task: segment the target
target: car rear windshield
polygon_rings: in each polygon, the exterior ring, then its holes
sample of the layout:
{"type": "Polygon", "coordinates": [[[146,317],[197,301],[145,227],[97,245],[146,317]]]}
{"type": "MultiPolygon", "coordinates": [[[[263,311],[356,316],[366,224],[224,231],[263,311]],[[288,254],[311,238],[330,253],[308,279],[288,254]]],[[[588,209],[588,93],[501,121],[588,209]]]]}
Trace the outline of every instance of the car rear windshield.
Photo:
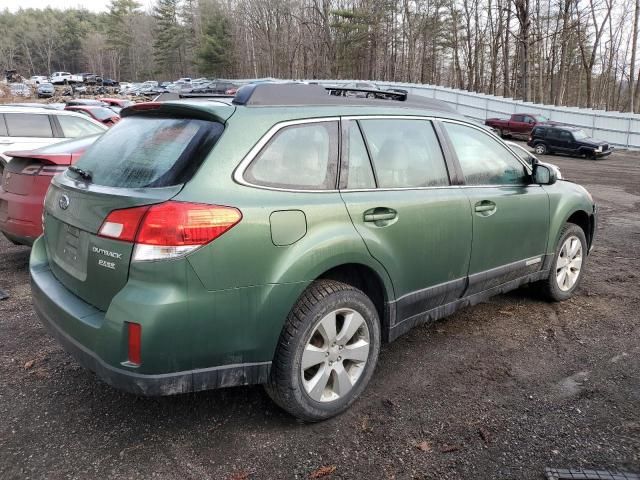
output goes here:
{"type": "MultiPolygon", "coordinates": [[[[193,175],[208,152],[223,132],[224,127],[220,123],[196,119],[137,116],[130,116],[123,119],[108,131],[86,151],[76,166],[90,175],[89,181],[97,185],[127,188],[162,187],[184,183],[193,175]]],[[[66,175],[79,176],[76,172],[69,171],[66,175]]]]}

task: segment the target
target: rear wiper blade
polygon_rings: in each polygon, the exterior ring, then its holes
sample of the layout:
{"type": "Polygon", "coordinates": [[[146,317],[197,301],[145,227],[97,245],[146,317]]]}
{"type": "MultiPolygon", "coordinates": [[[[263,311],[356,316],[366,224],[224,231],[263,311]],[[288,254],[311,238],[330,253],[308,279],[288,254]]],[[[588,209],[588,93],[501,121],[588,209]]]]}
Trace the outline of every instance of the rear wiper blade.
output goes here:
{"type": "Polygon", "coordinates": [[[92,177],[91,173],[80,168],[75,166],[70,166],[67,168],[80,176],[85,179],[91,181],[92,177]]]}

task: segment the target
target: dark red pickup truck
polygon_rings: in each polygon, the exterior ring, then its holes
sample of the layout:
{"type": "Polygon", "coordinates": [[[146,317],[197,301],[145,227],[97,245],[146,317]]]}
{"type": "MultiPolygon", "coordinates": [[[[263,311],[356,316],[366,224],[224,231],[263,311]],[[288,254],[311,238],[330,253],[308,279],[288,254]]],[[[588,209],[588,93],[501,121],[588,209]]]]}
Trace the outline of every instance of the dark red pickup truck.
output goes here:
{"type": "Polygon", "coordinates": [[[509,119],[499,118],[490,118],[485,120],[485,125],[492,127],[501,137],[513,136],[524,137],[528,138],[529,134],[536,125],[547,124],[556,124],[540,114],[517,113],[519,114],[513,114],[509,119]]]}

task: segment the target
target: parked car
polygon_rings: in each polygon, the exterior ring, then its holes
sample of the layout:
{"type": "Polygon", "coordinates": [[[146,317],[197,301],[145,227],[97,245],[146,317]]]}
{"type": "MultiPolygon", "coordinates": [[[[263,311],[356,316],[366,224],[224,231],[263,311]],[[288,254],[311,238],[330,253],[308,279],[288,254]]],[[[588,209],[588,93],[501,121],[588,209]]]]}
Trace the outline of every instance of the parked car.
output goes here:
{"type": "Polygon", "coordinates": [[[100,101],[108,105],[108,109],[109,108],[119,115],[121,110],[126,107],[130,106],[135,105],[135,102],[126,99],[114,98],[102,98],[98,101],[100,101]]]}
{"type": "Polygon", "coordinates": [[[380,99],[403,100],[407,98],[407,91],[402,89],[383,89],[373,83],[363,82],[353,82],[342,85],[334,85],[330,87],[327,87],[331,95],[374,99],[372,98],[380,99]]]}
{"type": "Polygon", "coordinates": [[[30,79],[25,82],[33,86],[35,86],[39,85],[43,83],[48,83],[49,81],[48,76],[43,76],[35,75],[28,78],[30,79]]]}
{"type": "Polygon", "coordinates": [[[512,114],[509,119],[493,118],[485,119],[485,124],[495,129],[501,137],[516,137],[527,138],[532,130],[537,125],[555,125],[556,123],[541,115],[525,113],[512,114]]]}
{"type": "Polygon", "coordinates": [[[54,175],[65,170],[79,158],[86,149],[96,140],[99,135],[84,137],[64,141],[38,149],[5,153],[11,160],[0,177],[0,230],[6,238],[16,244],[32,245],[36,238],[42,234],[42,221],[43,203],[46,192],[54,175]]]}
{"type": "Polygon", "coordinates": [[[101,100],[91,99],[71,99],[66,102],[66,106],[93,106],[108,107],[109,105],[108,103],[101,100]]]}
{"type": "Polygon", "coordinates": [[[224,82],[214,81],[199,87],[195,87],[190,90],[189,94],[230,95],[226,92],[232,89],[235,89],[234,94],[238,87],[230,82],[224,82]]]}
{"type": "Polygon", "coordinates": [[[42,83],[37,87],[36,91],[38,99],[39,98],[48,98],[52,97],[55,93],[55,89],[52,83],[42,83]]]}
{"type": "Polygon", "coordinates": [[[604,157],[609,155],[613,152],[610,146],[607,142],[590,137],[581,128],[566,126],[537,126],[532,131],[527,144],[535,150],[536,154],[541,155],[552,153],[560,153],[575,156],[580,156],[593,159],[604,157]]]}
{"type": "Polygon", "coordinates": [[[18,106],[0,106],[0,170],[10,159],[4,152],[13,151],[31,150],[62,141],[66,139],[100,133],[106,130],[105,126],[101,123],[77,113],[49,108],[38,108],[18,106]]]}
{"type": "Polygon", "coordinates": [[[102,85],[106,87],[115,87],[119,85],[119,82],[113,79],[108,78],[104,78],[102,82],[102,85]]]}
{"type": "Polygon", "coordinates": [[[89,116],[95,120],[109,127],[115,125],[120,119],[119,114],[107,107],[90,105],[66,105],[65,110],[74,111],[89,116]]]}
{"type": "Polygon", "coordinates": [[[23,83],[13,83],[9,84],[10,94],[13,96],[30,97],[32,93],[31,89],[27,84],[23,83]]]}
{"type": "Polygon", "coordinates": [[[82,75],[73,75],[68,72],[54,72],[50,77],[50,82],[54,84],[54,85],[58,84],[81,83],[84,81],[82,75]]]}
{"type": "Polygon", "coordinates": [[[393,340],[414,327],[533,281],[554,301],[569,299],[581,281],[596,226],[596,206],[586,189],[574,183],[556,180],[553,169],[538,163],[533,170],[494,135],[470,123],[433,99],[429,111],[407,102],[342,99],[331,96],[320,86],[263,84],[243,87],[232,101],[173,101],[139,104],[123,111],[124,119],[95,142],[72,168],[54,178],[45,200],[44,233],[33,245],[30,264],[33,305],[42,322],[80,363],[114,386],[144,395],[173,394],[226,386],[264,383],[275,402],[304,421],[318,421],[345,411],[365,388],[373,374],[382,342],[393,340]]]}
{"type": "MultiPolygon", "coordinates": [[[[508,141],[504,141],[511,149],[511,150],[530,166],[533,168],[536,162],[539,162],[539,159],[528,150],[521,145],[514,142],[508,141]]],[[[554,169],[557,179],[563,179],[560,169],[555,165],[546,162],[545,164],[550,167],[554,169]]]]}

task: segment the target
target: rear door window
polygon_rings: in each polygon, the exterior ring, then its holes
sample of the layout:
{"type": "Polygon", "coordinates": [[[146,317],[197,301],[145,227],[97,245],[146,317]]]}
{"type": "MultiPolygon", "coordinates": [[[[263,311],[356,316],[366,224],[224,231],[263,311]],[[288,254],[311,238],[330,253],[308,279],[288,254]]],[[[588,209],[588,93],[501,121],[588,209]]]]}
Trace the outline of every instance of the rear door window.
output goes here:
{"type": "Polygon", "coordinates": [[[104,132],[104,129],[87,120],[87,119],[69,115],[58,115],[57,119],[63,132],[63,136],[66,138],[75,138],[104,132]]]}
{"type": "Polygon", "coordinates": [[[407,188],[445,186],[449,185],[449,178],[442,152],[431,122],[424,120],[386,119],[359,120],[372,159],[379,188],[407,188]]]}
{"type": "Polygon", "coordinates": [[[29,137],[50,138],[54,136],[48,114],[32,114],[10,113],[6,113],[5,118],[9,136],[14,137],[29,137]]]}
{"type": "Polygon", "coordinates": [[[7,136],[7,132],[5,124],[4,115],[1,115],[0,113],[0,136],[7,136]]]}
{"type": "MultiPolygon", "coordinates": [[[[224,128],[220,123],[196,119],[135,116],[130,116],[123,119],[99,138],[84,154],[76,165],[90,174],[92,183],[105,186],[129,188],[162,187],[184,183],[191,177],[222,133],[224,128]]],[[[77,175],[69,171],[67,175],[77,175]]]]}
{"type": "Polygon", "coordinates": [[[294,125],[283,128],[276,133],[250,164],[245,173],[245,179],[253,184],[272,187],[301,190],[320,190],[335,189],[336,183],[338,156],[338,123],[334,121],[294,125]]]}

